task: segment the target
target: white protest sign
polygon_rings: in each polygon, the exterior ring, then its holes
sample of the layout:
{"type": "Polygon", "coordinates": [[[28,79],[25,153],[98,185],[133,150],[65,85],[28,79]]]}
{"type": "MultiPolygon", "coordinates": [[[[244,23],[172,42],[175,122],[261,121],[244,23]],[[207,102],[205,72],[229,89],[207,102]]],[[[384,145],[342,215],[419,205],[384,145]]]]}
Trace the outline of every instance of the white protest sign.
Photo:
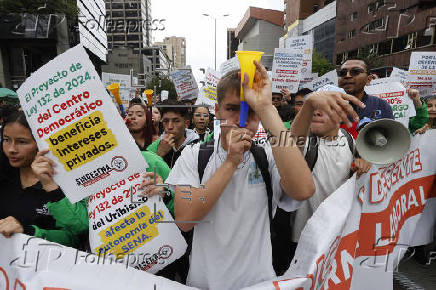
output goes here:
{"type": "Polygon", "coordinates": [[[161,92],[160,98],[161,96],[161,101],[167,100],[169,95],[169,91],[163,90],[161,92]]]}
{"type": "Polygon", "coordinates": [[[233,70],[240,69],[240,64],[238,59],[237,56],[235,56],[222,63],[220,66],[220,71],[223,76],[227,73],[233,70]]]}
{"type": "Polygon", "coordinates": [[[307,76],[303,78],[300,82],[299,89],[306,88],[306,85],[312,82],[317,79],[318,79],[318,73],[312,73],[311,76],[307,76]]]}
{"type": "Polygon", "coordinates": [[[299,87],[299,83],[302,77],[301,69],[302,70],[303,55],[299,49],[293,49],[275,48],[273,63],[272,68],[272,92],[280,92],[280,90],[286,88],[292,93],[296,93],[299,87]]]}
{"type": "Polygon", "coordinates": [[[217,87],[218,83],[221,78],[221,73],[210,68],[208,68],[205,75],[205,84],[202,90],[204,94],[204,97],[215,102],[217,101],[217,87]]]}
{"type": "Polygon", "coordinates": [[[186,252],[187,245],[184,239],[165,205],[156,195],[150,199],[139,194],[143,176],[138,172],[92,194],[88,201],[89,227],[89,241],[92,252],[101,257],[106,257],[110,255],[117,257],[123,257],[128,254],[134,257],[144,257],[141,259],[130,259],[128,265],[151,273],[155,273],[182,256],[186,252]]]}
{"type": "MultiPolygon", "coordinates": [[[[131,99],[135,98],[135,88],[132,87],[130,75],[117,74],[113,73],[109,73],[103,72],[102,75],[102,81],[105,87],[114,83],[119,83],[120,85],[120,95],[123,105],[128,106],[131,99]]],[[[138,81],[138,77],[134,77],[133,80],[133,85],[136,85],[138,81]]]]}
{"type": "Polygon", "coordinates": [[[398,68],[394,67],[391,74],[389,78],[394,81],[397,82],[401,82],[399,83],[405,84],[408,82],[409,74],[409,72],[398,68]]]}
{"type": "Polygon", "coordinates": [[[401,122],[407,129],[409,125],[409,118],[416,116],[416,111],[412,100],[408,96],[405,87],[401,83],[397,82],[393,82],[391,83],[384,83],[365,87],[365,92],[370,95],[373,95],[386,100],[391,107],[394,115],[394,119],[401,122]]]}
{"type": "Polygon", "coordinates": [[[419,90],[421,97],[425,97],[431,95],[436,94],[436,52],[412,52],[410,60],[409,73],[409,83],[410,87],[419,90]]]}
{"type": "Polygon", "coordinates": [[[103,188],[134,173],[145,171],[147,165],[100,79],[83,46],[79,45],[68,50],[51,61],[32,74],[18,90],[20,101],[39,149],[51,148],[48,157],[58,164],[54,178],[70,201],[76,202],[103,188]]]}
{"type": "Polygon", "coordinates": [[[371,82],[366,86],[372,86],[381,84],[385,84],[389,83],[394,82],[391,78],[387,77],[385,78],[379,78],[371,80],[371,82]]]}
{"type": "Polygon", "coordinates": [[[115,290],[122,289],[138,289],[145,290],[166,289],[170,290],[195,289],[153,274],[127,267],[128,259],[140,258],[131,255],[116,259],[112,257],[101,257],[41,239],[20,234],[16,234],[7,239],[0,234],[0,289],[29,289],[54,290],[81,289],[85,290],[100,289],[115,290]]]}
{"type": "Polygon", "coordinates": [[[302,66],[303,66],[302,71],[303,77],[310,78],[312,73],[312,66],[313,44],[313,35],[303,35],[305,36],[291,37],[286,38],[285,43],[285,48],[296,49],[300,50],[304,54],[302,66]]]}
{"type": "Polygon", "coordinates": [[[176,90],[177,94],[181,100],[185,100],[197,98],[199,91],[197,83],[192,73],[189,69],[185,69],[181,70],[177,70],[170,73],[170,75],[174,83],[176,90]]]}
{"type": "Polygon", "coordinates": [[[336,70],[333,70],[316,79],[310,83],[306,84],[305,87],[310,89],[313,91],[315,91],[322,87],[326,85],[329,85],[338,86],[338,79],[336,70]]]}
{"type": "Polygon", "coordinates": [[[208,107],[210,112],[210,113],[215,114],[215,107],[216,101],[210,99],[205,97],[205,93],[201,90],[199,96],[196,101],[195,104],[195,105],[199,105],[201,106],[203,105],[208,107]]]}

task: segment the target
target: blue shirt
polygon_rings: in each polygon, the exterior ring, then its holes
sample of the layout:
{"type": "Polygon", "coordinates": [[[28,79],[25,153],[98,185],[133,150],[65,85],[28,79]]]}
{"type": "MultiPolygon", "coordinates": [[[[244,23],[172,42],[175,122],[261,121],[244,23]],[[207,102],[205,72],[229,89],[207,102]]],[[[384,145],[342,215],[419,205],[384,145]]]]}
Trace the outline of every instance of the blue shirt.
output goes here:
{"type": "Polygon", "coordinates": [[[380,119],[385,118],[390,119],[394,119],[392,109],[390,105],[384,100],[375,96],[369,95],[365,93],[362,100],[362,102],[367,106],[363,109],[354,105],[353,104],[353,108],[359,116],[359,119],[366,117],[373,119],[380,119]]]}

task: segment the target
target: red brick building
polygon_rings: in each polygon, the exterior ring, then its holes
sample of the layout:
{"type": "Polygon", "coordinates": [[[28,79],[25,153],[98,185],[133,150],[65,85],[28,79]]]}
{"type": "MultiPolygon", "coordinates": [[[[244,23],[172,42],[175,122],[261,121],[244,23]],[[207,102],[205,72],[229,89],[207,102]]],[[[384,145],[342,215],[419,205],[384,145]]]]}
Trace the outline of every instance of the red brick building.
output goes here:
{"type": "Polygon", "coordinates": [[[435,33],[436,23],[436,0],[337,0],[336,32],[334,61],[338,66],[348,58],[357,56],[360,50],[364,49],[383,60],[385,66],[392,66],[408,68],[411,51],[436,51],[436,37],[435,33]]]}
{"type": "Polygon", "coordinates": [[[327,5],[333,2],[335,0],[284,0],[285,8],[285,20],[284,29],[286,33],[289,27],[293,25],[297,20],[303,20],[315,13],[320,9],[324,8],[327,5]]]}

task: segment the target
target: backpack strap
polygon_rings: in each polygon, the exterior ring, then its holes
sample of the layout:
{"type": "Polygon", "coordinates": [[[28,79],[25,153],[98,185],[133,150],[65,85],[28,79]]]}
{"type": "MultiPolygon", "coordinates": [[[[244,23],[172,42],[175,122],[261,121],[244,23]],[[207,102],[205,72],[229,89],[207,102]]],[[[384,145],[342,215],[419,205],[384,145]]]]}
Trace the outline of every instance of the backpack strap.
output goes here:
{"type": "Polygon", "coordinates": [[[198,157],[198,171],[200,183],[201,185],[204,173],[205,168],[207,165],[214,150],[214,139],[213,137],[210,141],[203,143],[200,144],[199,152],[198,157]]]}
{"type": "Polygon", "coordinates": [[[352,136],[346,129],[342,128],[340,128],[341,132],[343,133],[347,140],[348,146],[350,150],[354,157],[355,148],[354,147],[354,140],[352,136]]]}
{"type": "MultiPolygon", "coordinates": [[[[253,154],[256,164],[259,168],[266,186],[268,199],[268,210],[270,221],[272,221],[272,200],[273,194],[271,176],[268,169],[268,163],[267,156],[265,151],[262,147],[256,146],[253,143],[249,151],[253,154]]],[[[200,184],[202,184],[203,177],[205,169],[207,165],[214,150],[214,139],[211,139],[210,141],[200,144],[200,148],[198,158],[198,172],[199,176],[200,184]]]]}
{"type": "Polygon", "coordinates": [[[318,148],[319,146],[318,137],[311,132],[309,136],[308,135],[309,140],[305,157],[306,162],[310,170],[313,171],[313,169],[317,161],[318,157],[318,148]]]}
{"type": "Polygon", "coordinates": [[[266,186],[268,201],[268,211],[270,222],[271,223],[273,218],[272,213],[272,201],[273,193],[272,186],[271,175],[269,172],[267,156],[265,151],[262,147],[252,144],[250,151],[253,155],[255,160],[256,165],[258,166],[261,172],[263,180],[264,180],[266,186]]]}

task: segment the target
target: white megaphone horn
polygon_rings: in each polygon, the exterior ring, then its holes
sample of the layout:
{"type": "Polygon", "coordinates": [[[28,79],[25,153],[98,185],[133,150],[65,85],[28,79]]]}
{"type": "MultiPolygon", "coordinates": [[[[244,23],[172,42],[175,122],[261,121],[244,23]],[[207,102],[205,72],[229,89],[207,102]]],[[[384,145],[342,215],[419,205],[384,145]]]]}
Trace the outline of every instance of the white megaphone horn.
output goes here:
{"type": "Polygon", "coordinates": [[[364,127],[359,132],[356,142],[356,148],[360,156],[367,161],[374,164],[389,164],[400,160],[410,147],[411,139],[409,131],[401,122],[389,119],[380,119],[373,121],[367,118],[363,118],[364,127]]]}

